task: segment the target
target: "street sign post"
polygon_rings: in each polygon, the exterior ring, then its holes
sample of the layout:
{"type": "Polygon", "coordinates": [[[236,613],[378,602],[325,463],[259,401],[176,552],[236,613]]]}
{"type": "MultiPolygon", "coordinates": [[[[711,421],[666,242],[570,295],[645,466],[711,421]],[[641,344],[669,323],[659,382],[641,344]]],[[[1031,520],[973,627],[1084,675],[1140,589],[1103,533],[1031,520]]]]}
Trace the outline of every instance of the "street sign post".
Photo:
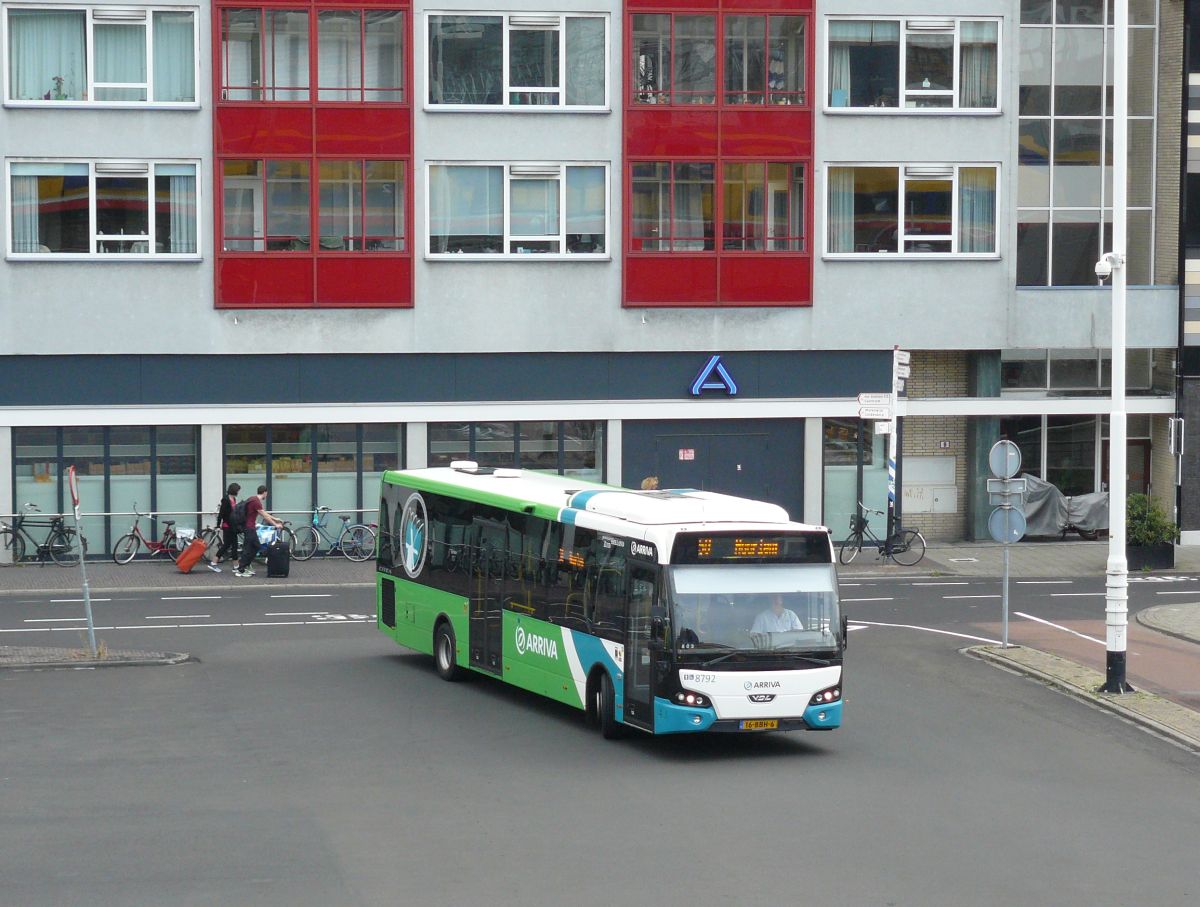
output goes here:
{"type": "Polygon", "coordinates": [[[861,406],[890,406],[892,403],[892,395],[889,393],[869,393],[866,392],[858,394],[857,402],[861,406]]]}
{"type": "Polygon", "coordinates": [[[82,592],[85,609],[89,644],[92,658],[97,658],[97,652],[90,596],[90,591],[86,568],[86,553],[84,545],[80,515],[80,499],[78,478],[75,466],[71,465],[68,471],[68,486],[72,501],[76,533],[75,537],[79,547],[79,559],[82,581],[82,592]]]}
{"type": "Polygon", "coordinates": [[[1014,478],[1021,468],[1021,454],[1019,449],[1012,441],[1002,440],[995,443],[989,453],[989,466],[995,478],[988,479],[986,484],[990,503],[996,505],[988,520],[989,535],[1003,546],[1002,607],[1003,611],[1002,634],[1002,644],[1005,649],[1008,645],[1010,552],[1009,545],[1020,540],[1025,534],[1027,523],[1023,509],[1023,496],[1026,489],[1026,479],[1014,478]]]}
{"type": "Polygon", "coordinates": [[[893,411],[889,406],[860,406],[858,411],[860,419],[892,419],[893,411]]]}

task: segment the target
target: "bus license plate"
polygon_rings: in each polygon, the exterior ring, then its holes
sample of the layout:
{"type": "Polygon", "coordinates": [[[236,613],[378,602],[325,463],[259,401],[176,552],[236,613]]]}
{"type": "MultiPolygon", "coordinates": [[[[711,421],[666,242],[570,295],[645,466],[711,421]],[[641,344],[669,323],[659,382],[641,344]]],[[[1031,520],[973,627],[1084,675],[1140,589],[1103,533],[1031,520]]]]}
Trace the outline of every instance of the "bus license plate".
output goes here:
{"type": "Polygon", "coordinates": [[[741,720],[739,727],[743,730],[770,730],[778,728],[778,720],[774,719],[760,719],[756,720],[741,720]]]}

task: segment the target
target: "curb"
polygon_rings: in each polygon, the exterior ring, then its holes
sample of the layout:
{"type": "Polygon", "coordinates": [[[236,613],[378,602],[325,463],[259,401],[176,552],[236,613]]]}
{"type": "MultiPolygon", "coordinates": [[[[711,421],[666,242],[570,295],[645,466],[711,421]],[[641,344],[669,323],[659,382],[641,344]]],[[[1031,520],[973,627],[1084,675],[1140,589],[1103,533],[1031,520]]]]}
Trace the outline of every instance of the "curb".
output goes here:
{"type": "Polygon", "coordinates": [[[959,650],[965,655],[1037,680],[1080,701],[1099,707],[1144,728],[1151,730],[1196,754],[1200,754],[1200,713],[1152,693],[1144,692],[1125,694],[1126,703],[1112,695],[1096,692],[1105,679],[1100,673],[1063,658],[1020,646],[1010,646],[1007,650],[994,646],[973,646],[959,650]],[[1145,709],[1131,708],[1133,703],[1144,705],[1145,709]],[[1162,718],[1151,715],[1149,711],[1159,712],[1162,718]],[[1030,662],[1042,662],[1041,666],[1030,662]]]}
{"type": "MultiPolygon", "coordinates": [[[[57,660],[50,658],[40,658],[30,655],[21,660],[19,656],[4,653],[4,648],[21,650],[21,647],[0,647],[0,670],[46,670],[162,666],[169,666],[199,661],[188,653],[114,652],[106,659],[76,658],[63,657],[57,660]]],[[[63,654],[76,650],[60,649],[63,654]]],[[[40,648],[35,651],[45,652],[45,648],[40,648]]]]}
{"type": "Polygon", "coordinates": [[[1168,609],[1180,607],[1176,605],[1161,605],[1144,609],[1135,613],[1134,618],[1140,624],[1156,632],[1187,642],[1200,644],[1200,637],[1174,628],[1158,620],[1156,612],[1162,609],[1168,609]]]}

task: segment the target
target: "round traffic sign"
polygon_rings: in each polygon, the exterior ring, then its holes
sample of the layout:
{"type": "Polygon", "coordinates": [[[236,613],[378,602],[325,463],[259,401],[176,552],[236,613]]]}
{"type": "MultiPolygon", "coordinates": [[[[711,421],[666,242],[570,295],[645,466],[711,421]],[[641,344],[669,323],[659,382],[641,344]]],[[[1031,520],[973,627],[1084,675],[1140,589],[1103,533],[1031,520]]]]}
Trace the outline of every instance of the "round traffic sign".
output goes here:
{"type": "Polygon", "coordinates": [[[1019,470],[1021,465],[1021,452],[1014,442],[1007,440],[1001,440],[994,444],[989,453],[989,464],[992,474],[997,477],[1006,479],[1013,478],[1019,470]]]}
{"type": "Polygon", "coordinates": [[[1027,522],[1024,513],[1014,508],[999,507],[992,511],[988,520],[988,528],[991,539],[1006,544],[1014,543],[1020,540],[1026,532],[1027,522]]]}

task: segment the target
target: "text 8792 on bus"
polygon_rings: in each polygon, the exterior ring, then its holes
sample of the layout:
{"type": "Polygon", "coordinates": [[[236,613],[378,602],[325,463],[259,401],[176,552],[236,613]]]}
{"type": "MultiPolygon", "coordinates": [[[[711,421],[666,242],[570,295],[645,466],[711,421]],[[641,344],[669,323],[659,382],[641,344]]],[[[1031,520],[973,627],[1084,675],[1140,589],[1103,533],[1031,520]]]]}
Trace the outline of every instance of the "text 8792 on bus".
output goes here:
{"type": "Polygon", "coordinates": [[[476,671],[579,708],[611,738],[628,726],[651,734],[836,729],[842,721],[842,667],[847,625],[840,612],[832,545],[827,529],[790,522],[784,509],[772,504],[701,491],[633,491],[552,475],[458,462],[450,467],[386,472],[382,480],[377,567],[377,621],[379,629],[401,645],[433,656],[437,672],[448,681],[476,671]]]}

